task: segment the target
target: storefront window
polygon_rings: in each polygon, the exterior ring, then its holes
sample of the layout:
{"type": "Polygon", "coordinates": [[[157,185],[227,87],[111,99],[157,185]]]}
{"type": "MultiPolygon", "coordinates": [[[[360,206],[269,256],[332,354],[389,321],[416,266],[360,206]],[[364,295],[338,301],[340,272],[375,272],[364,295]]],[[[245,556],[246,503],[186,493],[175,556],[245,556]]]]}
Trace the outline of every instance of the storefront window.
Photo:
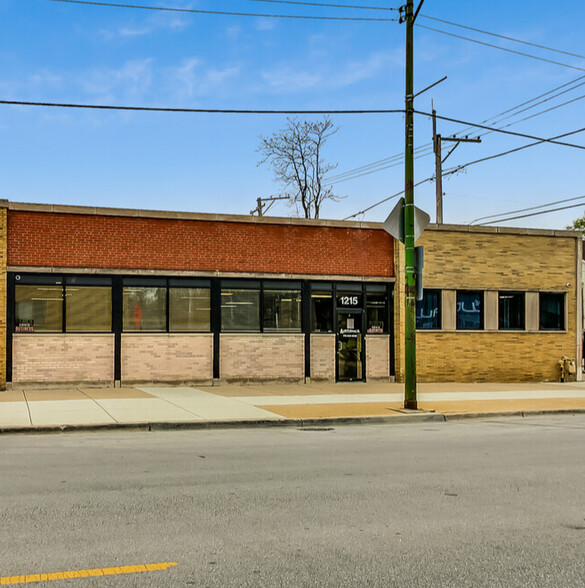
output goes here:
{"type": "Polygon", "coordinates": [[[169,291],[169,325],[170,331],[203,331],[208,332],[210,329],[210,292],[209,288],[171,288],[169,291]]]}
{"type": "Polygon", "coordinates": [[[311,291],[311,331],[316,332],[333,332],[333,297],[331,291],[311,291]]]}
{"type": "Polygon", "coordinates": [[[546,293],[542,292],[539,297],[540,301],[540,330],[564,330],[564,320],[565,316],[564,303],[565,297],[563,293],[546,293]]]}
{"type": "Polygon", "coordinates": [[[162,287],[123,287],[123,330],[128,332],[159,331],[166,331],[166,303],[167,289],[162,287]]]}
{"type": "Polygon", "coordinates": [[[63,303],[63,289],[61,285],[15,285],[15,332],[61,332],[63,327],[62,321],[63,303]]]}
{"type": "Polygon", "coordinates": [[[300,290],[271,290],[265,289],[263,295],[263,328],[265,332],[276,331],[289,331],[300,332],[301,328],[301,294],[300,290]]]}
{"type": "Polygon", "coordinates": [[[416,329],[421,330],[441,329],[441,290],[424,289],[423,292],[423,299],[416,302],[416,329]]]}
{"type": "Polygon", "coordinates": [[[498,298],[499,330],[525,330],[525,294],[522,292],[498,292],[498,298]]]}
{"type": "Polygon", "coordinates": [[[383,333],[387,332],[386,318],[387,314],[386,309],[386,293],[367,293],[366,305],[367,317],[367,333],[370,334],[383,333]]]}
{"type": "Polygon", "coordinates": [[[112,299],[110,287],[76,286],[66,285],[66,331],[95,332],[110,332],[112,328],[112,299]]]}
{"type": "Polygon", "coordinates": [[[482,330],[484,322],[483,317],[484,308],[483,301],[483,291],[457,291],[456,324],[458,330],[482,330]]]}
{"type": "Polygon", "coordinates": [[[259,289],[246,289],[222,288],[221,295],[221,327],[222,331],[260,331],[260,293],[259,289]]]}

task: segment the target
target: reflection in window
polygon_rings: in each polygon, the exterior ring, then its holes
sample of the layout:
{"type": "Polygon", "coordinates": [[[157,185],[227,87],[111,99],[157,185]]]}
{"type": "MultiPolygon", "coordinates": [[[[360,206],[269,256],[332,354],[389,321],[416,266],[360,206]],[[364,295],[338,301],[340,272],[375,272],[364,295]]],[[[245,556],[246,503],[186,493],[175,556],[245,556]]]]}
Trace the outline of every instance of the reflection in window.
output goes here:
{"type": "Polygon", "coordinates": [[[483,329],[483,292],[479,291],[457,291],[456,325],[458,330],[479,330],[483,329]]]}
{"type": "Polygon", "coordinates": [[[224,331],[260,331],[260,292],[256,289],[252,290],[236,289],[222,289],[221,294],[221,329],[224,331]]]}
{"type": "Polygon", "coordinates": [[[300,290],[264,290],[263,321],[263,327],[265,332],[274,331],[294,331],[296,332],[301,330],[301,295],[300,290]]]}
{"type": "Polygon", "coordinates": [[[386,294],[376,294],[368,293],[366,302],[367,322],[367,334],[379,333],[383,333],[387,332],[386,321],[386,294]]]}
{"type": "Polygon", "coordinates": [[[97,332],[110,332],[112,328],[112,299],[110,287],[102,287],[67,285],[66,290],[66,331],[97,332]]]}
{"type": "Polygon", "coordinates": [[[123,287],[123,330],[128,332],[153,331],[166,331],[166,288],[154,287],[123,287]]]}
{"type": "Polygon", "coordinates": [[[441,329],[441,291],[437,290],[423,289],[423,299],[419,301],[416,301],[416,328],[420,330],[441,329]]]}
{"type": "Polygon", "coordinates": [[[15,290],[15,332],[61,332],[63,327],[62,322],[63,298],[63,289],[61,285],[16,285],[15,290]]]}
{"type": "Polygon", "coordinates": [[[546,293],[542,292],[540,295],[540,330],[564,330],[564,316],[565,318],[564,303],[565,297],[563,293],[546,293]]]}
{"type": "Polygon", "coordinates": [[[525,330],[525,294],[522,292],[499,292],[498,297],[499,330],[525,330]]]}
{"type": "Polygon", "coordinates": [[[333,332],[333,297],[331,291],[311,291],[311,332],[333,332]]]}
{"type": "Polygon", "coordinates": [[[209,288],[171,288],[169,291],[169,325],[170,331],[210,331],[210,292],[209,288]]]}

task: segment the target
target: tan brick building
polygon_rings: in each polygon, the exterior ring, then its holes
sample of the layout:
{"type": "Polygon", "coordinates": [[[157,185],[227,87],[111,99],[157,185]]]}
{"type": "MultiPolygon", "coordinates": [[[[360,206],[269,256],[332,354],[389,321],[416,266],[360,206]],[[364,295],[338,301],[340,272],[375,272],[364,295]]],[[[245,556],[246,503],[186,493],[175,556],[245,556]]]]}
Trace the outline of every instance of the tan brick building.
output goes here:
{"type": "MultiPolygon", "coordinates": [[[[315,380],[346,381],[403,378],[403,248],[376,223],[271,218],[4,203],[0,208],[1,320],[4,346],[0,368],[0,379],[17,384],[97,382],[113,385],[140,382],[302,381],[315,380]]],[[[420,381],[531,381],[559,379],[558,361],[562,356],[581,361],[581,239],[579,233],[442,226],[428,228],[418,241],[425,247],[424,296],[417,309],[418,372],[420,381]]]]}
{"type": "MultiPolygon", "coordinates": [[[[436,324],[417,329],[417,373],[419,381],[452,382],[481,382],[550,381],[558,380],[560,373],[558,361],[564,356],[576,361],[580,367],[582,332],[581,327],[582,307],[582,236],[576,232],[442,225],[431,225],[421,236],[417,244],[424,247],[423,281],[425,292],[432,291],[437,299],[441,320],[436,324]],[[471,329],[457,323],[466,301],[461,299],[462,292],[468,301],[474,296],[481,306],[480,328],[471,329]],[[552,304],[557,312],[556,323],[547,324],[546,309],[552,304]],[[516,306],[516,323],[504,321],[511,314],[510,304],[515,302],[516,306]]],[[[396,300],[395,312],[400,314],[403,296],[396,300]]],[[[397,267],[401,267],[402,248],[397,248],[397,267]]],[[[402,369],[400,364],[397,368],[398,375],[402,369]]]]}

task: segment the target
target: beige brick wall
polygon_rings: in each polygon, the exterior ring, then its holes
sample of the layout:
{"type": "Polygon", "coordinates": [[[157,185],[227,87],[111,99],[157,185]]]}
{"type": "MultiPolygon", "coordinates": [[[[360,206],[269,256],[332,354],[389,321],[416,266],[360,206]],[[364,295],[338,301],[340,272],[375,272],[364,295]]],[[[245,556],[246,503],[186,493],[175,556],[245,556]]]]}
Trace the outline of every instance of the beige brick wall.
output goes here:
{"type": "Polygon", "coordinates": [[[228,380],[304,380],[304,334],[220,334],[220,378],[228,380]]]}
{"type": "Polygon", "coordinates": [[[389,336],[377,335],[375,336],[366,336],[366,380],[381,379],[389,380],[390,373],[389,364],[390,340],[389,336]]]}
{"type": "Polygon", "coordinates": [[[312,380],[322,380],[335,381],[335,362],[336,358],[335,349],[335,344],[336,338],[334,334],[312,334],[310,340],[310,352],[311,372],[310,376],[312,380]]]}
{"type": "MultiPolygon", "coordinates": [[[[417,377],[419,381],[495,382],[559,380],[559,372],[557,362],[563,355],[579,359],[581,335],[579,321],[581,288],[579,282],[580,239],[564,234],[515,234],[511,232],[494,233],[489,230],[452,230],[448,228],[442,230],[430,228],[423,233],[416,244],[424,246],[425,263],[423,273],[424,287],[446,290],[463,289],[478,289],[486,291],[517,290],[534,293],[527,295],[527,302],[537,299],[539,291],[561,292],[565,294],[567,330],[559,333],[542,332],[462,331],[417,331],[417,377]]],[[[403,382],[404,297],[401,293],[396,302],[396,374],[403,382]]],[[[404,284],[403,256],[397,263],[401,292],[404,284]]],[[[403,255],[404,248],[400,246],[396,250],[403,255]]],[[[449,318],[444,314],[443,327],[447,326],[444,321],[449,318]]]]}
{"type": "Polygon", "coordinates": [[[4,207],[0,207],[0,390],[4,390],[6,387],[6,310],[7,279],[6,275],[7,269],[7,209],[4,207]]]}
{"type": "Polygon", "coordinates": [[[13,383],[55,383],[78,382],[99,382],[112,384],[114,377],[114,336],[110,334],[104,335],[56,334],[13,334],[13,383]]]}
{"type": "Polygon", "coordinates": [[[442,333],[417,331],[417,376],[419,382],[488,382],[559,381],[559,368],[557,362],[563,355],[567,355],[567,334],[540,333],[448,332],[442,333]]]}
{"type": "Polygon", "coordinates": [[[209,382],[212,378],[212,362],[213,336],[209,334],[123,334],[121,349],[121,382],[155,381],[164,382],[209,382]]]}

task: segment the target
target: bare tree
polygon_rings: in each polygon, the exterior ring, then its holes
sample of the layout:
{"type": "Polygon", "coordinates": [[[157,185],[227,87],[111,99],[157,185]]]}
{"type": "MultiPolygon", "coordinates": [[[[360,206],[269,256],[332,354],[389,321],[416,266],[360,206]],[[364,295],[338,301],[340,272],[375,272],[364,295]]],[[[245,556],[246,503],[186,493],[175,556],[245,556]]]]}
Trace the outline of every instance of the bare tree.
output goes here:
{"type": "Polygon", "coordinates": [[[274,133],[269,137],[260,136],[260,144],[257,150],[263,156],[258,165],[269,163],[273,169],[274,181],[283,185],[282,195],[288,197],[290,206],[295,206],[298,214],[303,213],[305,218],[319,218],[321,205],[326,200],[338,201],[340,197],[333,194],[331,186],[324,185],[324,175],[336,168],[338,164],[329,164],[322,159],[321,152],[326,141],[339,130],[327,116],[319,121],[300,121],[295,118],[289,119],[286,127],[274,133]]]}

